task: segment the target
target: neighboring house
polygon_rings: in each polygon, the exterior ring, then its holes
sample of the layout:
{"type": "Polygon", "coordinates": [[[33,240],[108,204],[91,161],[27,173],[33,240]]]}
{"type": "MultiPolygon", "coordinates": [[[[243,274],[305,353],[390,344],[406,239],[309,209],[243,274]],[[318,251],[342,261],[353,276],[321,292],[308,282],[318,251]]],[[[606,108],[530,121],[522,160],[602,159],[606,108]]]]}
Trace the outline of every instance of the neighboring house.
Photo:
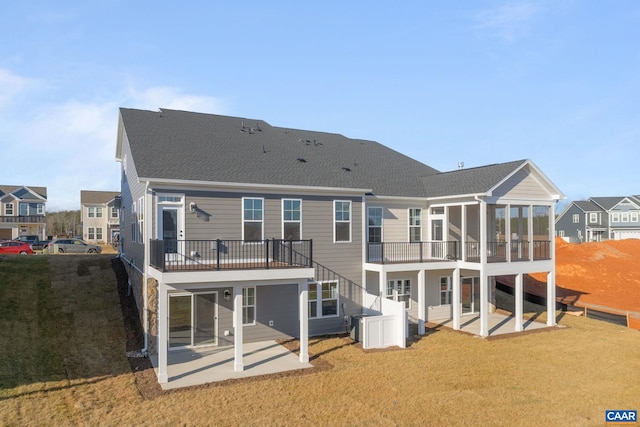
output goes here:
{"type": "Polygon", "coordinates": [[[36,235],[42,240],[46,240],[46,222],[45,217],[46,213],[47,191],[46,187],[0,185],[0,240],[7,239],[13,239],[21,235],[36,235]]]}
{"type": "Polygon", "coordinates": [[[616,240],[631,238],[640,239],[640,196],[621,196],[617,197],[593,197],[583,201],[575,201],[569,204],[565,209],[556,219],[556,235],[572,243],[578,243],[591,241],[616,240]]]}
{"type": "Polygon", "coordinates": [[[119,240],[120,226],[119,216],[120,214],[120,192],[112,191],[95,191],[81,190],[81,219],[83,227],[83,240],[89,243],[96,244],[117,244],[119,240]]]}
{"type": "Polygon", "coordinates": [[[492,307],[496,276],[511,275],[515,280],[516,331],[522,331],[522,280],[525,273],[547,272],[548,325],[555,325],[554,207],[563,194],[529,159],[443,173],[375,142],[348,138],[337,134],[274,127],[263,121],[163,109],[157,112],[121,108],[119,119],[116,158],[122,164],[121,257],[127,267],[147,340],[144,348],[154,357],[159,383],[168,382],[167,363],[173,349],[207,346],[235,346],[235,370],[243,370],[243,343],[289,337],[300,338],[300,361],[308,361],[308,336],[344,332],[350,325],[352,315],[367,314],[395,321],[392,330],[385,330],[376,346],[405,345],[406,318],[417,325],[419,333],[425,334],[425,323],[451,320],[457,330],[466,314],[480,314],[480,335],[489,336],[488,315],[492,307]],[[385,334],[397,336],[389,343],[385,334]]]}

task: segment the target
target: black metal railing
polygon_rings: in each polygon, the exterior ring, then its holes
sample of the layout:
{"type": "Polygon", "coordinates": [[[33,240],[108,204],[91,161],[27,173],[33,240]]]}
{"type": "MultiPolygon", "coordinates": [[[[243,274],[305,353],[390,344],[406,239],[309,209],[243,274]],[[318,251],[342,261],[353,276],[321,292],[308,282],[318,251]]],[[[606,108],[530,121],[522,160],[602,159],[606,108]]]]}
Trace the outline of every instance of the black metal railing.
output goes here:
{"type": "Polygon", "coordinates": [[[278,269],[285,268],[307,268],[313,266],[312,240],[285,240],[275,239],[259,241],[227,240],[187,240],[165,239],[163,240],[150,240],[150,265],[163,271],[208,270],[278,269]]]}
{"type": "Polygon", "coordinates": [[[0,216],[0,223],[46,223],[46,215],[25,215],[23,216],[0,216]]]}
{"type": "Polygon", "coordinates": [[[546,260],[551,259],[551,240],[533,240],[533,260],[546,260]]]}
{"type": "MultiPolygon", "coordinates": [[[[550,250],[551,241],[547,240],[514,240],[509,242],[503,241],[487,242],[487,262],[492,263],[503,262],[507,262],[507,255],[508,251],[512,262],[536,260],[546,260],[551,259],[551,248],[550,250]],[[530,256],[533,252],[533,257],[530,256]]],[[[480,262],[482,245],[478,242],[465,242],[465,260],[471,262],[480,262]]]]}
{"type": "Polygon", "coordinates": [[[392,242],[368,243],[366,254],[367,262],[374,263],[388,264],[393,263],[404,263],[427,262],[446,260],[456,260],[459,258],[458,245],[458,241],[430,241],[428,242],[392,242]]]}

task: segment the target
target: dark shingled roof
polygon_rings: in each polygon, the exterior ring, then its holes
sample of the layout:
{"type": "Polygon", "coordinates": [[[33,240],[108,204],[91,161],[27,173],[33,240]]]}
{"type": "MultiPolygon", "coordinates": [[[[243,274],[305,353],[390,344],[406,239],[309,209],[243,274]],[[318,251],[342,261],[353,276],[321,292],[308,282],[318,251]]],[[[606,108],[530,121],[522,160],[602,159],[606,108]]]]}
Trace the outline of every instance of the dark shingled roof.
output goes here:
{"type": "Polygon", "coordinates": [[[99,191],[81,190],[81,204],[104,204],[110,201],[121,193],[118,191],[99,191]]]}
{"type": "Polygon", "coordinates": [[[623,200],[626,197],[622,196],[617,196],[613,197],[592,197],[589,199],[606,210],[610,210],[623,200]]]}
{"type": "Polygon", "coordinates": [[[142,178],[305,186],[370,189],[375,196],[429,197],[486,192],[525,161],[520,161],[443,173],[374,141],[347,138],[338,134],[273,127],[262,120],[162,109],[158,112],[121,108],[120,113],[132,153],[138,175],[142,178]]]}
{"type": "Polygon", "coordinates": [[[29,189],[45,199],[47,199],[47,188],[45,187],[26,186],[18,185],[0,185],[0,197],[13,192],[18,189],[24,187],[29,189]]]}
{"type": "Polygon", "coordinates": [[[588,212],[603,211],[603,209],[599,206],[594,203],[590,200],[585,200],[587,201],[574,201],[573,203],[584,212],[588,212]]]}

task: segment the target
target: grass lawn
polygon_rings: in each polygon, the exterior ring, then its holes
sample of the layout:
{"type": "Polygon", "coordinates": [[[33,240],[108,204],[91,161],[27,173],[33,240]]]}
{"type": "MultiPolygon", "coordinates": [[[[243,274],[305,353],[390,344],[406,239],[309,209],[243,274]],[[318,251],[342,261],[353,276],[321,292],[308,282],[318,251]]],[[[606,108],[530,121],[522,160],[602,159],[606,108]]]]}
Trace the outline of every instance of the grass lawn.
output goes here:
{"type": "Polygon", "coordinates": [[[334,368],[296,376],[287,376],[166,392],[147,400],[139,392],[126,355],[126,338],[110,255],[86,256],[8,256],[0,261],[0,425],[341,425],[603,425],[605,409],[640,409],[640,332],[589,319],[564,316],[559,322],[567,328],[497,340],[485,340],[446,330],[432,331],[405,350],[365,352],[341,338],[311,338],[309,351],[334,368]]]}

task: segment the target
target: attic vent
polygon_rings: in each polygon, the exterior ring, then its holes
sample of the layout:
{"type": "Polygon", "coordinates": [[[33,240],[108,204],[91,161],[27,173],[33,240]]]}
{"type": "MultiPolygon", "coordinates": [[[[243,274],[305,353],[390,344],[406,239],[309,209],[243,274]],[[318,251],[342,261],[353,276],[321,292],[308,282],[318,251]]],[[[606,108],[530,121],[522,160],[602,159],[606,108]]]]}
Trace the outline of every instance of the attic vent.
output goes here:
{"type": "Polygon", "coordinates": [[[296,159],[298,160],[298,161],[302,163],[306,163],[307,162],[306,159],[305,159],[301,157],[300,157],[296,159]]]}
{"type": "Polygon", "coordinates": [[[343,170],[347,172],[351,172],[351,169],[347,167],[342,167],[343,170]]]}

